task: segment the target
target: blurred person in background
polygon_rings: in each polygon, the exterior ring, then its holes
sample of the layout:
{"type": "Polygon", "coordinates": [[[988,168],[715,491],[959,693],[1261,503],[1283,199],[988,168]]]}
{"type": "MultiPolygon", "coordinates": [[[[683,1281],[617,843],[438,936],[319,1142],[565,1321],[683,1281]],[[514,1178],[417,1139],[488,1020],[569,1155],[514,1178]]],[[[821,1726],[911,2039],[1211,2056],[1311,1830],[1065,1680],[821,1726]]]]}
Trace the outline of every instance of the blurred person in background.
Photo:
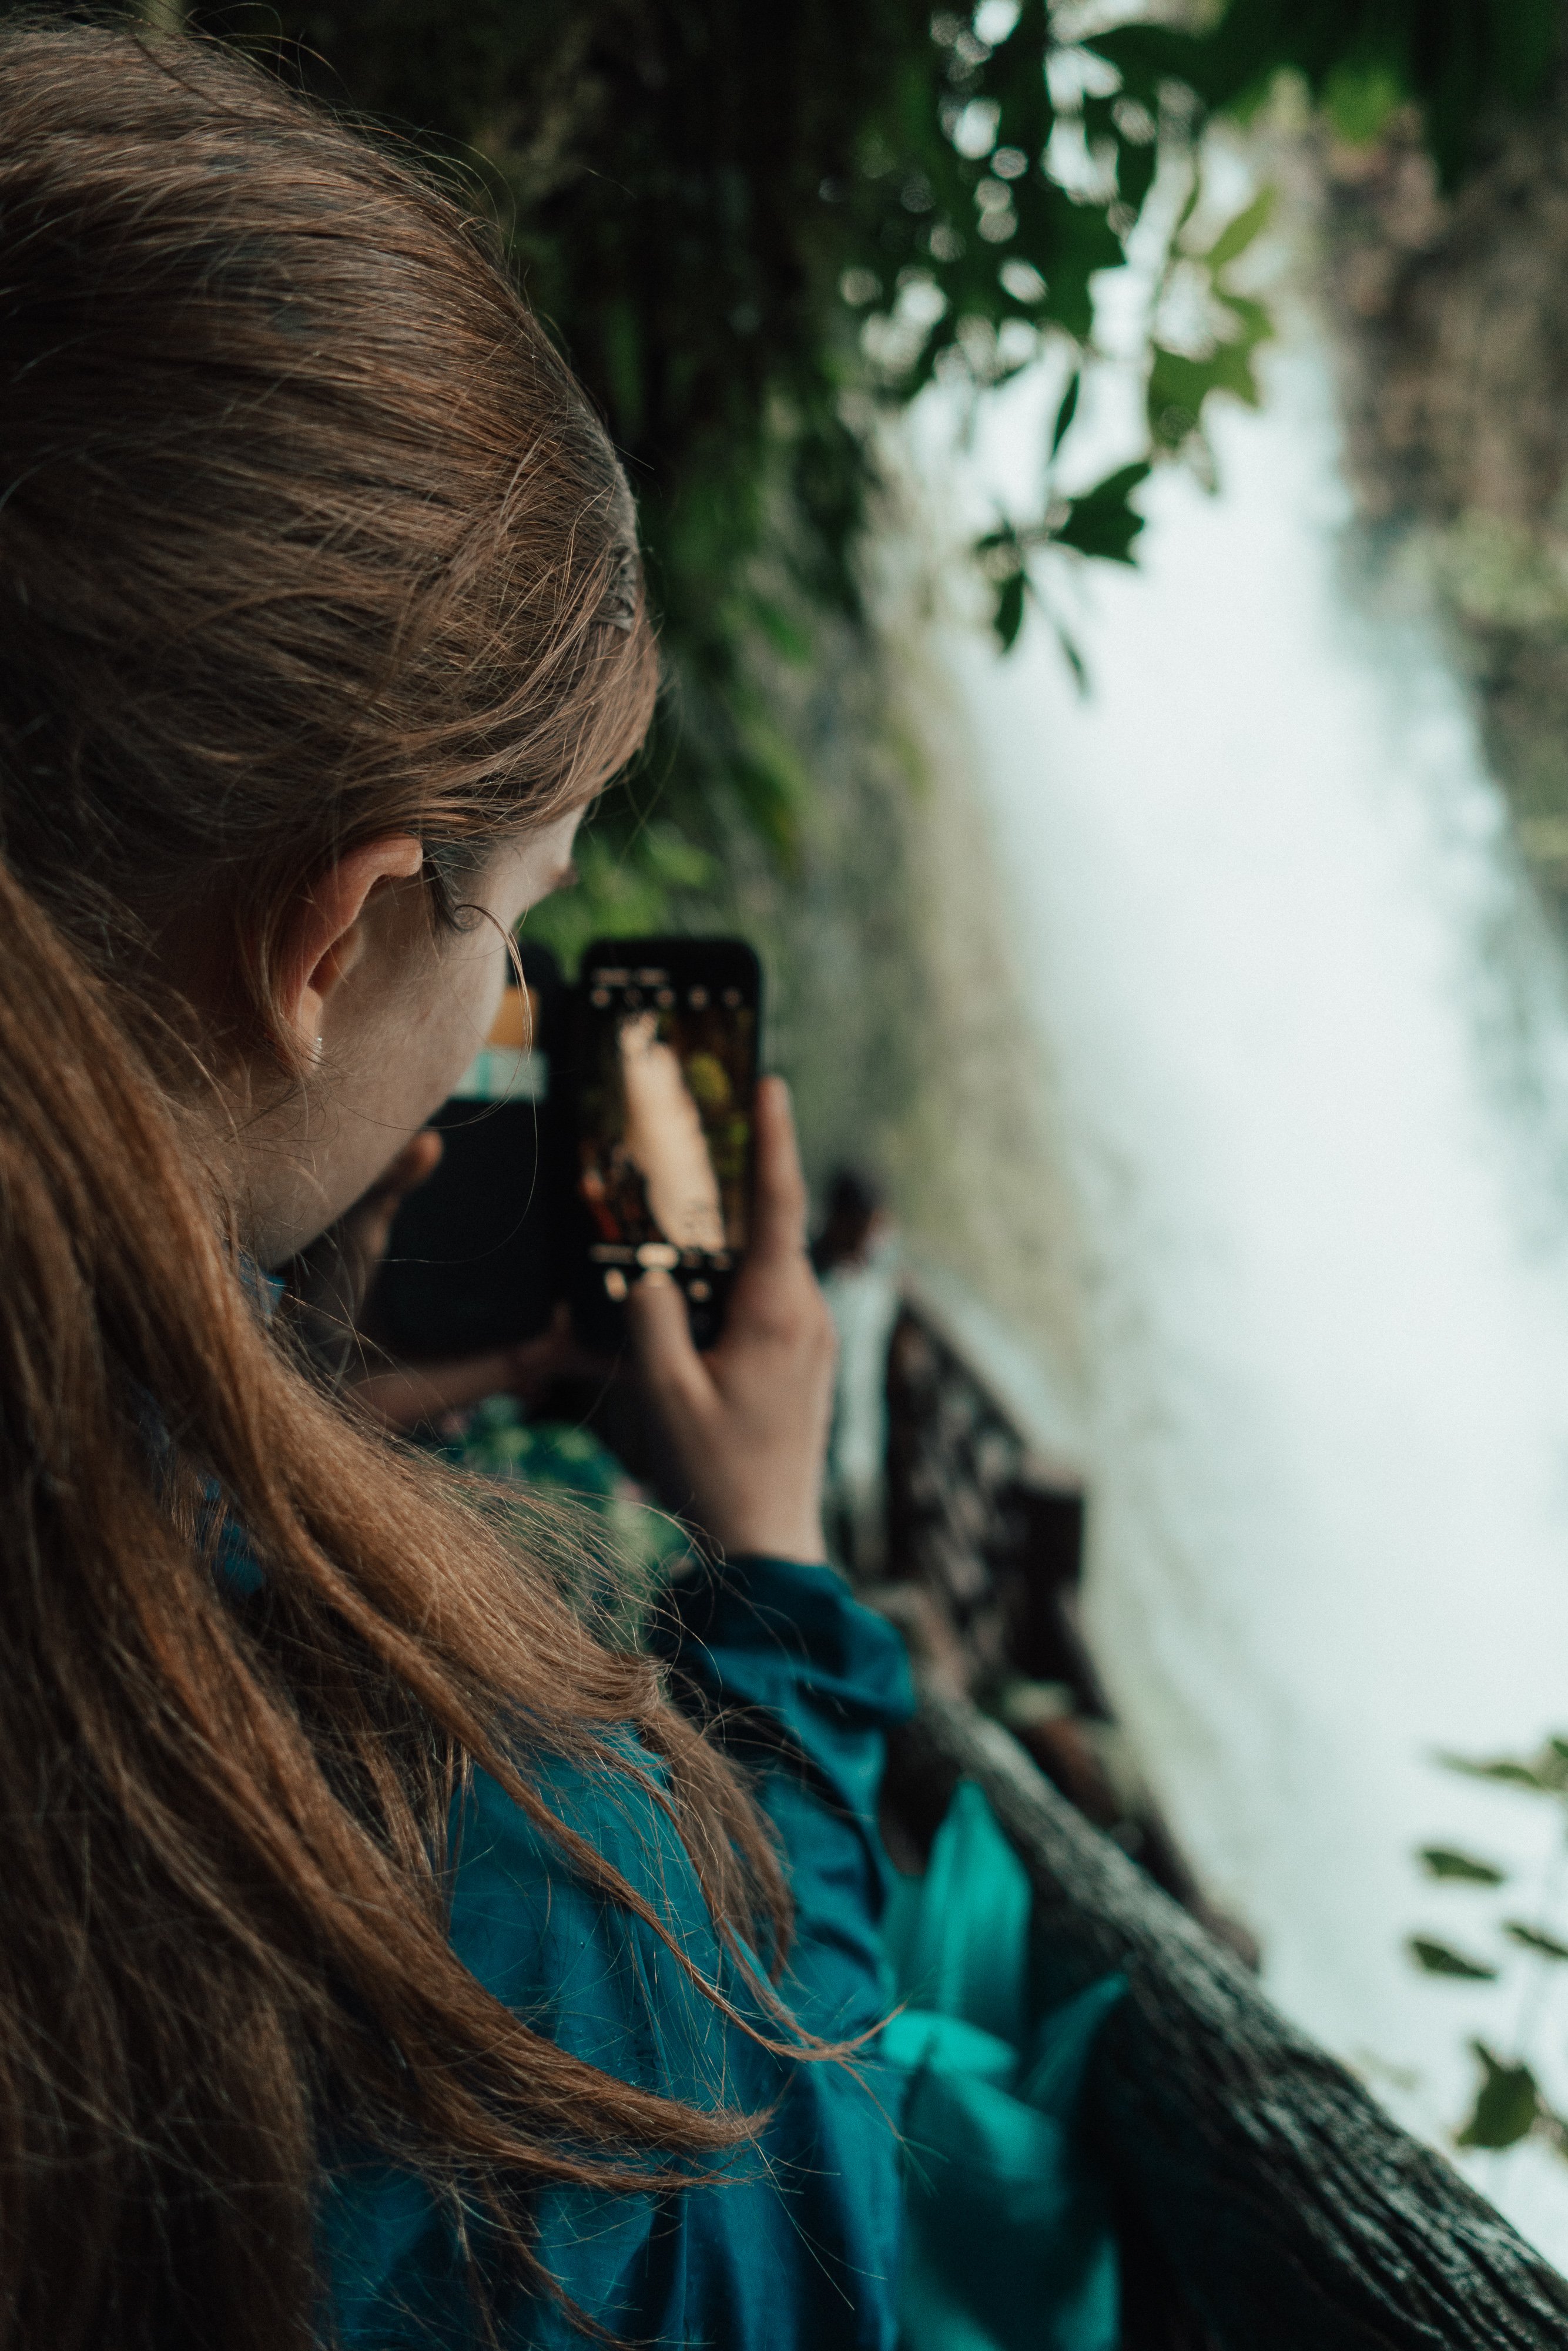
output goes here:
{"type": "Polygon", "coordinates": [[[836,1170],[828,1187],[823,1222],[812,1247],[812,1259],[837,1332],[840,1351],[824,1489],[829,1531],[838,1553],[859,1578],[875,1577],[883,1569],[885,1545],[885,1481],[888,1426],[886,1388],[889,1345],[900,1307],[898,1242],[879,1187],[862,1170],[846,1165],[836,1170]]]}

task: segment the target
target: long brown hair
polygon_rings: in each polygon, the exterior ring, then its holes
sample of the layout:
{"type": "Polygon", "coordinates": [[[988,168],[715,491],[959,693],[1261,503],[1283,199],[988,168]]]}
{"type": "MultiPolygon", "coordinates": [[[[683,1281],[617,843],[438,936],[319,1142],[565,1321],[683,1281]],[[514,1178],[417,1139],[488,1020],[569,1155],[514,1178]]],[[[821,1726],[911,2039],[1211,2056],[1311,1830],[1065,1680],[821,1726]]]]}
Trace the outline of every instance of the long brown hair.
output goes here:
{"type": "Polygon", "coordinates": [[[663,1920],[539,1797],[529,1759],[565,1753],[602,1772],[636,1771],[612,1726],[636,1728],[727,1942],[779,1948],[786,1906],[774,1855],[749,1801],[640,1660],[600,1646],[560,1600],[547,1516],[521,1545],[453,1483],[352,1421],[265,1329],[168,1072],[168,1029],[149,1018],[163,946],[193,917],[229,943],[239,1019],[267,1034],[273,932],[289,893],[354,841],[406,827],[423,839],[434,920],[454,920],[464,866],[493,834],[549,818],[612,771],[644,730],[656,673],[624,483],[603,434],[479,228],[452,193],[212,46],[27,21],[0,29],[0,1775],[5,1825],[0,1909],[0,2345],[286,2351],[313,2339],[312,2212],[323,2111],[416,2168],[465,2211],[486,2207],[527,2268],[527,2191],[549,2181],[643,2187],[735,2140],[743,2120],[649,2095],[572,2059],[486,1994],[448,1947],[440,1886],[452,1793],[475,1760],[497,1773],[580,1875],[666,1936],[663,1920]],[[246,1531],[265,1590],[242,1604],[212,1569],[225,1519],[246,1531]]]}

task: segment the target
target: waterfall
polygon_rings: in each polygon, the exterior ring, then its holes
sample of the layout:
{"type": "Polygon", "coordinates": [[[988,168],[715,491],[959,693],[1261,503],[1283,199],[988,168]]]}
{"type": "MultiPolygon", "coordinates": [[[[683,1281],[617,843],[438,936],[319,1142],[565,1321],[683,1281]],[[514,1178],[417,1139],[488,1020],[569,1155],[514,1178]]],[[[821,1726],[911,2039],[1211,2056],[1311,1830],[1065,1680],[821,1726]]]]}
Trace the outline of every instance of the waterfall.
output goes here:
{"type": "MultiPolygon", "coordinates": [[[[1217,420],[1218,496],[1174,469],[1150,485],[1141,569],[1089,580],[1078,631],[1093,685],[1082,701],[1038,621],[1008,660],[967,623],[939,632],[975,749],[998,923],[1052,1082],[1050,1179],[1071,1204],[1071,1259],[1093,1502],[1086,1610],[1105,1675],[1156,1788],[1211,1890],[1261,1937],[1269,1990],[1413,2126],[1439,2139],[1468,2108],[1472,2033],[1509,2054],[1526,2006],[1547,2077],[1568,2100],[1568,2008],[1542,2008],[1568,1970],[1515,1968],[1499,1987],[1422,1978],[1401,1949],[1412,1930],[1494,1949],[1501,1917],[1536,1917],[1558,1822],[1552,1807],[1441,1771],[1434,1750],[1521,1750],[1568,1722],[1568,1193],[1559,1104],[1568,1100],[1568,1020],[1556,950],[1518,872],[1462,691],[1418,599],[1379,596],[1358,569],[1324,350],[1304,325],[1272,356],[1263,412],[1217,420]],[[1441,1840],[1490,1854],[1526,1873],[1500,1896],[1424,1882],[1413,1848],[1441,1840]]],[[[968,522],[988,518],[985,485],[1037,481],[1050,388],[1029,381],[995,399],[965,472],[968,522]]],[[[1568,2265],[1568,2168],[1535,2146],[1472,2162],[1475,2177],[1555,2258],[1568,2265]]]]}

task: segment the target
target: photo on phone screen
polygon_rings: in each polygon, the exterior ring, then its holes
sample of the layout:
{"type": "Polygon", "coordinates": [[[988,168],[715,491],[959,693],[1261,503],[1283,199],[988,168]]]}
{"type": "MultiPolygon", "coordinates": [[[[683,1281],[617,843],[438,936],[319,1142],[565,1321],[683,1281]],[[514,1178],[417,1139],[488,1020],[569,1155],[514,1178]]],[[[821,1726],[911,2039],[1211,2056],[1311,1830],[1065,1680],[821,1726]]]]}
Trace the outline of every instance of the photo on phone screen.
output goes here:
{"type": "Polygon", "coordinates": [[[584,1216],[587,1265],[580,1293],[583,1319],[605,1340],[619,1327],[619,1308],[641,1273],[657,1266],[670,1272],[685,1293],[699,1345],[716,1336],[732,1273],[749,1239],[760,985],[757,956],[742,942],[665,939],[597,942],[583,958],[576,1000],[575,1109],[577,1191],[584,1216]]]}

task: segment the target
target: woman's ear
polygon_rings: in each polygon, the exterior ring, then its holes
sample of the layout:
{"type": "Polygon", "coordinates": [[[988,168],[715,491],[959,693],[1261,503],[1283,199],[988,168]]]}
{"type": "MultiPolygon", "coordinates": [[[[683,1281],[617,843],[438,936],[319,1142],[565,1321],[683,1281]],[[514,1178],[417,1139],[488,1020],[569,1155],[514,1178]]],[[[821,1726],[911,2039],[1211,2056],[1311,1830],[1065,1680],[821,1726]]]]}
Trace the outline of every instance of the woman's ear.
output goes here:
{"type": "Polygon", "coordinates": [[[380,884],[411,878],[420,871],[424,857],[421,841],[406,833],[382,837],[352,849],[321,872],[296,896],[283,922],[277,969],[275,1000],[283,1029],[308,1061],[319,1057],[324,1016],[331,998],[359,960],[364,946],[363,917],[367,903],[380,884]]]}

